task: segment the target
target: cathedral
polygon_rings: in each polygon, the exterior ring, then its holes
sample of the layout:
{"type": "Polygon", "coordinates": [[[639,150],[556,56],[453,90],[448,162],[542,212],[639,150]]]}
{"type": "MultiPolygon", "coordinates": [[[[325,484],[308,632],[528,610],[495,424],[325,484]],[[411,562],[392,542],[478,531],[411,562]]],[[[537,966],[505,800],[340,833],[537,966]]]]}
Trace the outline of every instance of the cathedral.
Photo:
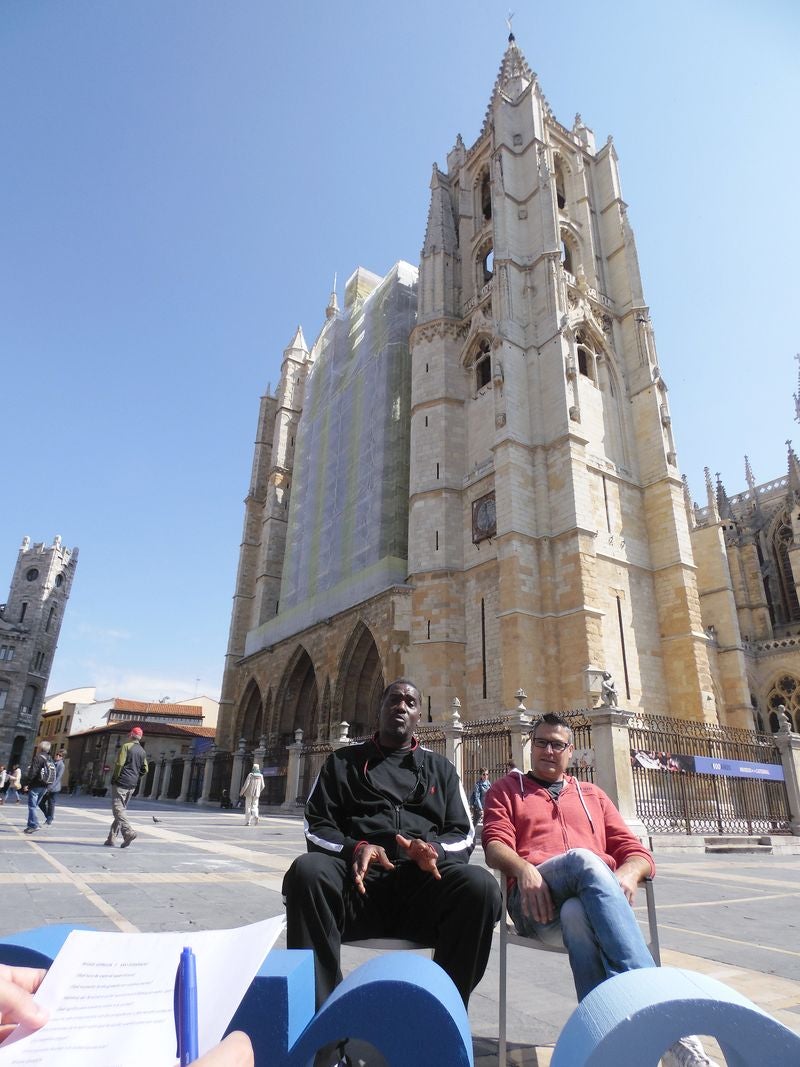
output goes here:
{"type": "Polygon", "coordinates": [[[465,722],[495,718],[516,705],[522,688],[530,712],[577,709],[595,702],[591,680],[610,671],[623,708],[752,729],[757,712],[769,715],[768,671],[753,666],[798,613],[791,568],[800,543],[800,511],[785,487],[779,507],[766,490],[728,500],[720,486],[704,510],[691,506],[678,466],[665,376],[660,368],[612,139],[599,146],[579,115],[569,127],[557,120],[512,33],[476,141],[468,146],[458,135],[442,169],[433,167],[427,225],[418,268],[400,261],[384,278],[358,267],[346,284],[342,304],[332,292],[320,333],[310,348],[300,327],[284,352],[279,386],[261,400],[227,652],[217,742],[223,748],[290,743],[299,728],[306,741],[327,741],[346,721],[351,738],[371,730],[383,684],[402,674],[413,678],[423,691],[423,722],[449,722],[455,697],[465,722]],[[758,583],[774,542],[776,580],[758,583]]]}

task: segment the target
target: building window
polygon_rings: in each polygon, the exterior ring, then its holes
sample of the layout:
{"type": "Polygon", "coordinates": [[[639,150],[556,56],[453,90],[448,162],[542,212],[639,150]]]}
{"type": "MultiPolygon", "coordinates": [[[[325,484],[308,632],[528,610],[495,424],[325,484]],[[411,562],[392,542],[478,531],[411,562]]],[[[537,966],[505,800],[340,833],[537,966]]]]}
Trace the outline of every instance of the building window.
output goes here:
{"type": "Polygon", "coordinates": [[[595,347],[584,330],[579,330],[576,336],[578,369],[580,373],[594,382],[597,380],[596,373],[596,358],[595,347]]]}
{"type": "Polygon", "coordinates": [[[482,285],[485,285],[492,280],[493,274],[493,249],[490,245],[482,257],[481,265],[482,277],[482,285]]]}
{"type": "Polygon", "coordinates": [[[558,207],[561,211],[566,207],[566,201],[564,175],[563,165],[558,158],[555,163],[555,178],[556,196],[558,207]]]}
{"type": "Polygon", "coordinates": [[[0,710],[5,709],[8,694],[8,690],[6,687],[0,686],[0,710]]]}
{"type": "Polygon", "coordinates": [[[481,209],[484,221],[488,221],[492,218],[491,185],[488,167],[482,173],[480,194],[481,196],[481,209]]]}
{"type": "Polygon", "coordinates": [[[767,698],[767,705],[770,710],[769,720],[771,732],[777,732],[781,726],[778,710],[782,705],[792,722],[797,724],[800,713],[800,685],[795,677],[790,675],[784,675],[778,679],[771,689],[767,698]]]}
{"type": "Polygon", "coordinates": [[[39,577],[39,572],[37,568],[33,567],[26,572],[26,580],[30,582],[34,581],[39,577]]]}
{"type": "Polygon", "coordinates": [[[21,606],[20,617],[20,622],[23,622],[25,618],[28,606],[28,602],[23,602],[21,606]]]}
{"type": "Polygon", "coordinates": [[[51,606],[48,616],[45,628],[45,632],[49,632],[55,613],[55,607],[51,606]]]}
{"type": "Polygon", "coordinates": [[[475,362],[476,390],[479,391],[490,383],[491,379],[491,347],[487,339],[480,342],[478,355],[475,362]]]}

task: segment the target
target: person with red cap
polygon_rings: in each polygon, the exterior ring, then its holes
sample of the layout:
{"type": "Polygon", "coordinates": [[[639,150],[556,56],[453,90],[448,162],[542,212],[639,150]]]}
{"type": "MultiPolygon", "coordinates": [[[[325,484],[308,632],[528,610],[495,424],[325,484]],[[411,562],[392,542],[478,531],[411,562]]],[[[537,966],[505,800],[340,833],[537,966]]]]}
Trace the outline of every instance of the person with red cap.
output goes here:
{"type": "Polygon", "coordinates": [[[137,836],[126,817],[127,806],[141,778],[147,774],[148,764],[145,752],[141,742],[143,731],[139,726],[131,728],[128,740],[121,747],[112,774],[112,805],[113,821],[104,845],[110,847],[114,847],[114,838],[121,832],[123,839],[122,849],[128,847],[137,836]]]}

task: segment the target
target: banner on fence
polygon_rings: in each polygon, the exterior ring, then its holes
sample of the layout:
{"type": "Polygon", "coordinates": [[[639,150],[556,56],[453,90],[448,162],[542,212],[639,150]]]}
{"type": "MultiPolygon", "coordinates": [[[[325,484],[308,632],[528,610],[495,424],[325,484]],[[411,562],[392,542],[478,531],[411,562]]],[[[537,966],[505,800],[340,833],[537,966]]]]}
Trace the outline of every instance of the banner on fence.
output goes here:
{"type": "Polygon", "coordinates": [[[784,781],[783,765],[733,760],[715,757],[696,756],[672,753],[631,750],[631,766],[652,770],[659,770],[671,772],[688,772],[735,777],[784,781]]]}

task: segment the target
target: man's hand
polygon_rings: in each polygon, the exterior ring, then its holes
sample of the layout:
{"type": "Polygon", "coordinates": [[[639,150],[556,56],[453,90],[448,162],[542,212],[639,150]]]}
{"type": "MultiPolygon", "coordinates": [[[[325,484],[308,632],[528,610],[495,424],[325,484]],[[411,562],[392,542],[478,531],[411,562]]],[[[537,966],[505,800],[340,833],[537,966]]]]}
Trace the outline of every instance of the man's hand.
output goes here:
{"type": "Polygon", "coordinates": [[[422,870],[432,874],[436,880],[441,880],[441,875],[438,869],[438,858],[436,849],[433,844],[417,839],[410,840],[397,833],[396,837],[397,845],[404,850],[409,858],[422,870]]]}
{"type": "Polygon", "coordinates": [[[47,1020],[47,1012],[35,1002],[32,995],[38,988],[46,974],[46,970],[22,967],[12,967],[0,965],[0,1042],[10,1035],[19,1023],[24,1023],[34,1029],[40,1028],[47,1020]]]}
{"type": "Polygon", "coordinates": [[[527,863],[523,869],[515,874],[520,895],[520,902],[523,915],[542,924],[551,923],[555,918],[556,912],[547,883],[534,865],[527,863]]]}
{"type": "Polygon", "coordinates": [[[367,843],[361,846],[356,852],[352,866],[354,882],[359,893],[366,894],[364,879],[370,864],[377,863],[385,869],[390,870],[394,869],[394,865],[390,860],[385,850],[382,846],[367,843]]]}
{"type": "Polygon", "coordinates": [[[651,869],[647,860],[640,856],[634,856],[625,861],[615,872],[617,880],[628,902],[633,906],[635,901],[636,891],[642,879],[649,876],[651,869]]]}
{"type": "Polygon", "coordinates": [[[195,1062],[197,1067],[254,1067],[254,1053],[249,1037],[241,1031],[235,1031],[230,1034],[219,1044],[195,1062]]]}

